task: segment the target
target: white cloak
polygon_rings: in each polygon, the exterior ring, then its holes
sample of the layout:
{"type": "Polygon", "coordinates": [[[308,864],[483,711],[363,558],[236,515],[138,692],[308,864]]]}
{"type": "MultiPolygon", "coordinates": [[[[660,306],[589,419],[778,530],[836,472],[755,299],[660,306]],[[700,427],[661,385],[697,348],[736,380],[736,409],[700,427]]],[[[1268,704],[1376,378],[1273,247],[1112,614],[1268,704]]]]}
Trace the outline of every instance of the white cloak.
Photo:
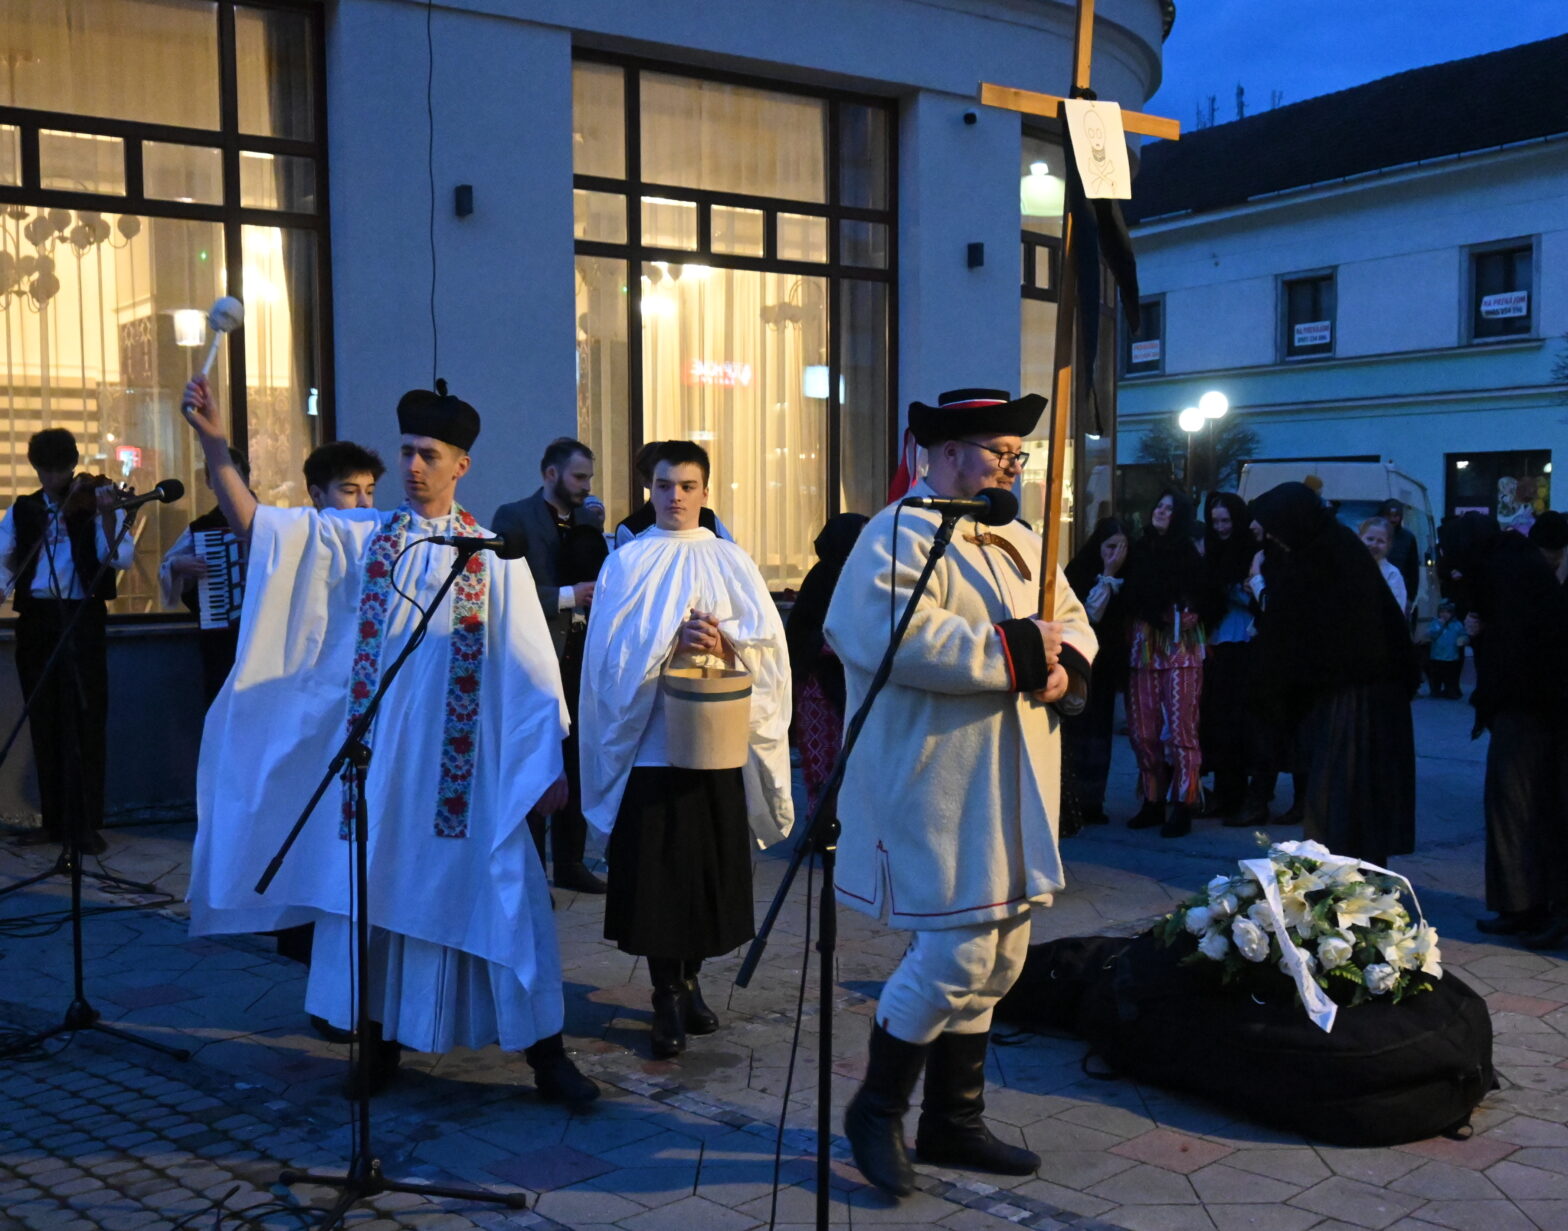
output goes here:
{"type": "MultiPolygon", "coordinates": [[[[842,827],[834,882],[839,901],[904,929],[967,927],[1006,918],[1048,903],[1065,882],[1057,842],[1060,765],[1059,721],[1052,708],[1010,688],[1011,673],[997,623],[1036,614],[1042,539],[1020,523],[987,528],[966,517],[958,523],[950,548],[934,572],[850,759],[837,803],[842,827]],[[1010,542],[1032,574],[1026,578],[1003,550],[970,542],[967,537],[984,531],[1010,542]]],[[[941,517],[933,512],[889,505],[865,526],[842,571],[825,623],[825,637],[845,665],[848,715],[857,711],[928,553],[941,517]],[[898,527],[894,583],[895,513],[898,527]]],[[[1080,603],[1058,569],[1055,618],[1068,624],[1063,641],[1092,663],[1098,644],[1080,603]]],[[[910,495],[935,494],[922,480],[910,495]]]]}
{"type": "MultiPolygon", "coordinates": [[[[451,593],[444,599],[427,636],[392,685],[371,732],[369,913],[381,953],[400,965],[374,971],[394,1003],[379,1007],[390,1036],[422,1051],[499,1041],[514,1050],[560,1029],[562,1012],[559,959],[547,887],[524,819],[561,770],[566,717],[558,667],[527,563],[490,558],[485,649],[468,833],[461,838],[435,836],[435,813],[449,674],[451,593]]],[[[346,972],[331,958],[347,949],[352,847],[338,835],[343,795],[338,781],[330,786],[266,895],[253,888],[345,736],[364,560],[372,537],[393,515],[372,510],[328,513],[261,507],[252,532],[247,594],[235,667],[206,717],[197,781],[199,823],[189,891],[193,934],[264,931],[315,920],[318,930],[308,1004],[338,1025],[348,1025],[346,972]]],[[[451,567],[453,548],[422,544],[408,549],[393,569],[397,587],[427,604],[451,567]]],[[[419,613],[393,590],[381,654],[384,668],[404,645],[419,613]]],[[[415,517],[408,537],[454,533],[454,520],[415,517]]]]}
{"type": "Polygon", "coordinates": [[[579,707],[582,807],[587,820],[606,836],[612,830],[641,739],[653,712],[660,674],[676,643],[679,626],[695,608],[716,615],[722,631],[753,678],[749,757],[743,769],[749,823],[761,847],[786,837],[793,823],[788,737],[792,707],[789,662],[782,619],[759,571],[743,549],[705,529],[667,531],[653,527],[610,555],[598,576],[588,627],[579,707]]]}

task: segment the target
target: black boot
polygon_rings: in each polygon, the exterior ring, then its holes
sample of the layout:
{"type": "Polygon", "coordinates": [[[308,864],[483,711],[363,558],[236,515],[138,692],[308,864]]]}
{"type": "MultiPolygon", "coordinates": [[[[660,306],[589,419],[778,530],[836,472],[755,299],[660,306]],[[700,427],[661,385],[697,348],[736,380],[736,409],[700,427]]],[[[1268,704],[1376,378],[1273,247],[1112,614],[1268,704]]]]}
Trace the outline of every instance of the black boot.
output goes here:
{"type": "Polygon", "coordinates": [[[851,1145],[854,1161],[867,1180],[887,1192],[900,1197],[913,1193],[915,1177],[905,1147],[902,1118],[908,1109],[910,1096],[925,1063],[930,1046],[906,1042],[888,1033],[880,1024],[873,1022],[865,1080],[845,1108],[844,1131],[851,1145]]]}
{"type": "Polygon", "coordinates": [[[1177,838],[1186,836],[1191,832],[1192,818],[1192,807],[1184,803],[1176,803],[1171,806],[1168,818],[1160,828],[1160,836],[1166,838],[1177,838]]]}
{"type": "Polygon", "coordinates": [[[653,1017],[651,1035],[651,1049],[656,1059],[669,1059],[679,1055],[686,1049],[685,1021],[690,997],[684,979],[682,964],[679,959],[649,957],[647,962],[653,987],[652,998],[653,1017]]]}
{"type": "Polygon", "coordinates": [[[984,1070],[990,1032],[972,1033],[946,1032],[932,1044],[926,1067],[922,1111],[917,1128],[916,1151],[922,1163],[1009,1175],[1033,1175],[1041,1161],[1037,1154],[997,1139],[984,1122],[984,1070]]]}
{"type": "Polygon", "coordinates": [[[1128,822],[1128,828],[1133,829],[1144,829],[1163,825],[1165,820],[1165,805],[1162,799],[1145,800],[1138,813],[1133,816],[1128,822]]]}
{"type": "Polygon", "coordinates": [[[530,1045],[524,1052],[525,1058],[533,1070],[535,1087],[541,1099],[550,1102],[581,1104],[596,1100],[600,1095],[599,1086],[578,1069],[566,1053],[561,1033],[557,1032],[530,1045]]]}
{"type": "Polygon", "coordinates": [[[699,960],[683,962],[684,984],[686,989],[687,1001],[684,1023],[687,1034],[698,1036],[712,1034],[720,1028],[720,1020],[717,1015],[704,1001],[698,978],[703,962],[699,960]]]}

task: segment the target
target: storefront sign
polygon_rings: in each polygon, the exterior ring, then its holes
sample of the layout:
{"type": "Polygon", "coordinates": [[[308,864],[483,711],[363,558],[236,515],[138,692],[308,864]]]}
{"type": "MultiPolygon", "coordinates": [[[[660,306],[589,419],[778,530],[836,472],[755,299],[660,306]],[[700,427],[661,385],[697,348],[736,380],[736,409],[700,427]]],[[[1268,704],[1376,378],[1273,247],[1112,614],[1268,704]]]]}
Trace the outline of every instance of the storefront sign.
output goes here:
{"type": "Polygon", "coordinates": [[[1140,341],[1132,341],[1130,348],[1130,364],[1156,363],[1160,362],[1162,343],[1160,339],[1140,341]]]}
{"type": "Polygon", "coordinates": [[[116,458],[123,468],[124,473],[128,474],[142,466],[142,450],[139,446],[121,445],[116,447],[115,453],[116,458]]]}
{"type": "Polygon", "coordinates": [[[1518,291],[1502,292],[1483,296],[1480,301],[1480,313],[1483,318],[1491,319],[1524,317],[1528,315],[1529,307],[1529,291],[1518,291]]]}
{"type": "Polygon", "coordinates": [[[1330,344],[1332,336],[1332,321],[1317,321],[1296,324],[1293,328],[1293,346],[1297,348],[1330,344]]]}
{"type": "Polygon", "coordinates": [[[724,387],[747,387],[751,384],[753,372],[751,365],[732,361],[716,361],[692,359],[686,370],[683,382],[688,385],[704,385],[724,387]]]}

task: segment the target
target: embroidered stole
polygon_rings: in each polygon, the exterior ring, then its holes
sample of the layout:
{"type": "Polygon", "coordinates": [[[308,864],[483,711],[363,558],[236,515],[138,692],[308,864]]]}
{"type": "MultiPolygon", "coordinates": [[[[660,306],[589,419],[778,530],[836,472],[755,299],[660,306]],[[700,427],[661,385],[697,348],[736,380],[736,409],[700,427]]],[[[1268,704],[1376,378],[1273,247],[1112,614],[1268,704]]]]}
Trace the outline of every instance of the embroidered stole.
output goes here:
{"type": "MultiPolygon", "coordinates": [[[[486,630],[485,617],[489,580],[486,554],[475,553],[451,590],[451,632],[434,828],[436,837],[466,838],[473,780],[486,630]]],[[[365,561],[359,608],[357,638],[350,679],[350,704],[346,727],[350,730],[363,714],[380,681],[383,646],[393,587],[393,565],[408,540],[413,515],[406,505],[399,508],[389,523],[372,537],[365,561]]],[[[355,817],[351,780],[346,770],[340,838],[349,838],[355,817]]],[[[455,503],[453,513],[458,534],[476,534],[477,520],[455,503]]]]}

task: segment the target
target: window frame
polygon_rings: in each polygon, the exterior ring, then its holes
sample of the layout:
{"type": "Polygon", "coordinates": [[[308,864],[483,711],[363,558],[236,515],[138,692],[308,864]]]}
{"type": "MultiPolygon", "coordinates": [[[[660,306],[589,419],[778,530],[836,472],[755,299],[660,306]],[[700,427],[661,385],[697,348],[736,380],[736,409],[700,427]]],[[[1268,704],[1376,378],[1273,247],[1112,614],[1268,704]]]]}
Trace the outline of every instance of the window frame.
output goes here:
{"type": "Polygon", "coordinates": [[[1278,276],[1278,326],[1277,331],[1279,362],[1290,363],[1334,358],[1337,353],[1338,334],[1337,321],[1337,266],[1292,272],[1278,276]],[[1318,320],[1326,319],[1330,325],[1330,337],[1325,349],[1295,348],[1293,330],[1296,323],[1290,319],[1290,287],[1301,284],[1313,284],[1327,287],[1332,301],[1325,316],[1319,300],[1318,320]]]}
{"type": "Polygon", "coordinates": [[[573,188],[622,196],[626,209],[625,243],[574,238],[573,256],[605,257],[627,262],[627,416],[626,489],[620,494],[633,509],[642,502],[633,462],[643,443],[646,414],[642,356],[641,268],[648,262],[699,262],[713,267],[821,278],[827,281],[829,389],[826,423],[826,518],[841,512],[843,409],[839,392],[843,372],[841,304],[843,284],[855,281],[887,283],[887,393],[884,462],[890,477],[898,447],[898,100],[659,60],[574,47],[571,61],[622,69],[625,147],[624,178],[573,174],[573,188]],[[815,99],[826,103],[827,199],[824,203],[645,182],[641,177],[641,129],[639,76],[643,71],[815,99]],[[887,118],[886,209],[844,205],[840,199],[842,189],[839,108],[844,103],[883,110],[887,118]],[[698,234],[695,249],[663,248],[643,243],[640,203],[650,197],[697,202],[698,234]],[[727,206],[764,211],[762,257],[712,251],[712,207],[727,206]],[[827,219],[828,257],[822,262],[781,259],[777,255],[778,215],[795,214],[827,219]],[[849,264],[841,259],[841,222],[871,221],[887,227],[887,261],[882,268],[849,264]]]}
{"type": "Polygon", "coordinates": [[[1118,330],[1121,339],[1120,352],[1120,373],[1123,378],[1134,380],[1150,376],[1163,375],[1166,369],[1166,353],[1164,345],[1166,328],[1166,293],[1139,296],[1140,317],[1151,305],[1157,309],[1159,316],[1159,328],[1155,338],[1140,335],[1136,340],[1126,325],[1124,317],[1118,316],[1122,326],[1118,330]],[[1132,368],[1131,349],[1134,340],[1141,341],[1155,340],[1160,343],[1159,357],[1152,367],[1132,368]]]}
{"type": "MultiPolygon", "coordinates": [[[[312,0],[210,0],[216,5],[219,97],[219,128],[206,129],[0,105],[0,123],[20,127],[20,185],[0,184],[0,207],[11,205],[130,214],[143,218],[211,222],[221,224],[227,285],[224,292],[245,301],[243,231],[248,225],[311,231],[315,240],[318,368],[317,411],[323,439],[336,440],[329,170],[327,127],[325,18],[322,6],[312,0]],[[241,133],[239,122],[238,53],[235,10],[278,10],[305,16],[310,28],[314,101],[311,141],[241,133]],[[41,188],[39,132],[50,129],[121,138],[123,142],[125,193],[113,194],[41,188]],[[170,201],[144,195],[142,142],[162,142],[219,149],[222,160],[223,204],[170,201]],[[240,158],[242,150],[308,158],[315,165],[315,210],[311,213],[241,206],[240,158]]],[[[249,433],[245,346],[235,344],[227,349],[231,444],[246,452],[249,433]]],[[[183,611],[110,614],[110,623],[120,625],[194,623],[198,617],[183,611]]]]}
{"type": "Polygon", "coordinates": [[[1539,248],[1538,237],[1531,235],[1470,245],[1463,249],[1465,265],[1463,282],[1464,296],[1461,308],[1461,334],[1465,344],[1483,346],[1539,338],[1536,292],[1539,284],[1539,248]],[[1476,328],[1480,308],[1477,275],[1479,261],[1486,257],[1521,253],[1528,253],[1529,287],[1525,330],[1480,335],[1476,328]]]}

